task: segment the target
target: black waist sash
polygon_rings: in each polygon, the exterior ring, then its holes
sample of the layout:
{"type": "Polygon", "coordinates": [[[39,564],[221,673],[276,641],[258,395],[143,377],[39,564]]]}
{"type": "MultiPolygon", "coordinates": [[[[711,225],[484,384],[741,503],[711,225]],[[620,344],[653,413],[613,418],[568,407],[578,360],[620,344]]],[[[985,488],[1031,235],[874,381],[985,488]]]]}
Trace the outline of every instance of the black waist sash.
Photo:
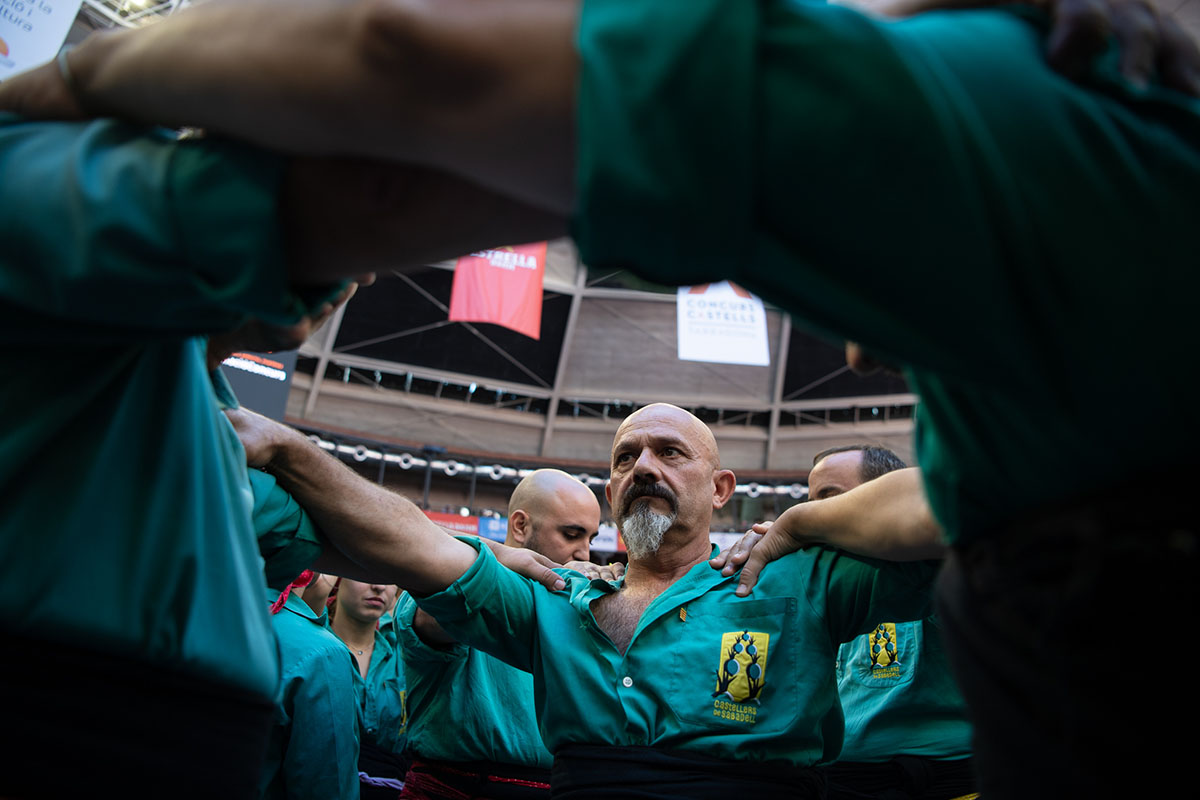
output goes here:
{"type": "Polygon", "coordinates": [[[885,798],[899,800],[914,798],[922,800],[950,800],[975,793],[976,788],[971,759],[939,760],[914,756],[898,756],[891,760],[879,763],[840,762],[821,768],[827,777],[829,800],[857,800],[861,798],[885,798]]]}
{"type": "Polygon", "coordinates": [[[594,746],[573,745],[558,749],[555,755],[551,779],[553,800],[606,800],[610,798],[629,798],[633,800],[766,800],[774,798],[817,800],[826,796],[824,778],[818,770],[798,767],[781,762],[727,761],[686,752],[645,747],[594,746]]]}
{"type": "Polygon", "coordinates": [[[389,778],[402,781],[409,767],[408,760],[401,755],[381,748],[367,736],[361,736],[358,768],[360,772],[376,778],[389,778]]]}

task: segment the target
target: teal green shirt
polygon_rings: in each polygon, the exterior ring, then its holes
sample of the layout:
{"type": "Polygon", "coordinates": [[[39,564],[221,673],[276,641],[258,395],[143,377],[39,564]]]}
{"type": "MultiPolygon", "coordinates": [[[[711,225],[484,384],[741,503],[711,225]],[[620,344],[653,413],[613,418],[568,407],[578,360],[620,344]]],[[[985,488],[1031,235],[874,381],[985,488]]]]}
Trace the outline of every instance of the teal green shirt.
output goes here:
{"type": "Polygon", "coordinates": [[[411,721],[409,740],[413,750],[423,758],[444,761],[482,761],[549,769],[553,758],[541,740],[535,708],[533,676],[479,650],[457,642],[443,649],[428,646],[411,627],[418,604],[405,592],[396,609],[395,627],[405,663],[411,721]]]}
{"type": "MultiPolygon", "coordinates": [[[[260,786],[265,800],[276,798],[323,800],[353,800],[359,796],[358,762],[359,746],[357,710],[360,702],[356,687],[357,666],[344,644],[325,628],[325,611],[319,616],[295,593],[290,594],[284,607],[270,621],[278,640],[283,669],[282,683],[276,706],[276,722],[270,737],[260,786]]],[[[278,594],[267,591],[268,607],[278,594]]]]}
{"type": "Polygon", "coordinates": [[[856,340],[879,356],[905,366],[921,400],[915,444],[935,513],[954,539],[966,542],[1056,499],[1120,482],[1132,463],[1164,469],[1193,462],[1192,449],[1178,431],[1190,421],[1193,345],[1186,325],[1200,290],[1195,241],[1197,199],[1200,195],[1200,102],[1157,87],[1137,89],[1119,78],[1114,52],[1100,61],[1085,88],[1056,75],[1045,64],[1042,32],[1035,23],[1001,10],[925,15],[893,23],[845,8],[800,1],[693,0],[586,0],[578,32],[582,71],[577,106],[577,204],[574,232],[584,262],[597,269],[628,267],[657,282],[690,284],[730,278],[831,336],[856,340]]]}
{"type": "Polygon", "coordinates": [[[4,362],[0,412],[9,422],[0,434],[0,598],[7,610],[5,630],[146,659],[166,668],[274,698],[280,671],[268,614],[262,603],[263,567],[251,518],[253,503],[242,446],[217,404],[200,334],[233,326],[251,314],[279,322],[295,321],[304,304],[289,291],[275,219],[275,195],[282,162],[255,149],[213,140],[178,142],[168,134],[112,122],[40,123],[0,113],[0,361],[4,362]]]}
{"type": "Polygon", "coordinates": [[[936,616],[919,621],[878,623],[873,630],[839,647],[837,668],[838,690],[845,717],[846,733],[839,761],[880,762],[901,754],[937,759],[957,759],[971,756],[971,727],[966,718],[966,705],[950,673],[936,616]]]}
{"type": "Polygon", "coordinates": [[[397,637],[395,617],[393,610],[389,610],[382,615],[379,620],[378,629],[391,646],[395,647],[397,643],[397,637]]]}
{"type": "Polygon", "coordinates": [[[403,753],[407,742],[407,696],[404,663],[397,650],[380,632],[376,631],[374,648],[365,681],[359,671],[354,671],[360,697],[359,712],[359,724],[362,737],[371,741],[382,750],[396,754],[403,753]]]}
{"type": "Polygon", "coordinates": [[[598,626],[590,609],[591,600],[618,590],[612,584],[563,570],[567,591],[554,593],[502,567],[485,547],[471,568],[445,591],[416,601],[452,635],[534,675],[534,703],[544,742],[552,753],[567,744],[650,746],[683,750],[725,760],[786,761],[802,767],[833,759],[842,747],[843,723],[833,668],[838,644],[870,629],[879,618],[914,619],[929,614],[930,580],[938,565],[933,562],[899,564],[869,561],[826,549],[806,549],[766,566],[752,596],[736,597],[737,575],[726,578],[703,561],[654,600],[642,615],[624,656],[598,626]]]}

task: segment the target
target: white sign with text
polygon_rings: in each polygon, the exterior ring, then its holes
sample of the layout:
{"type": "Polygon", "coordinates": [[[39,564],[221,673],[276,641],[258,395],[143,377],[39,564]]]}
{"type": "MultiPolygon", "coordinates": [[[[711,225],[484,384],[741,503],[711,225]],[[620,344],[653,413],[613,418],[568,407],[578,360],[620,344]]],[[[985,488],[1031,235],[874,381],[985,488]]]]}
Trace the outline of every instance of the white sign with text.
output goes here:
{"type": "Polygon", "coordinates": [[[0,0],[0,81],[54,58],[61,47],[81,6],[81,0],[0,0]]]}
{"type": "Polygon", "coordinates": [[[681,360],[763,366],[769,366],[766,315],[761,299],[728,281],[691,287],[679,287],[677,297],[678,356],[681,360]]]}

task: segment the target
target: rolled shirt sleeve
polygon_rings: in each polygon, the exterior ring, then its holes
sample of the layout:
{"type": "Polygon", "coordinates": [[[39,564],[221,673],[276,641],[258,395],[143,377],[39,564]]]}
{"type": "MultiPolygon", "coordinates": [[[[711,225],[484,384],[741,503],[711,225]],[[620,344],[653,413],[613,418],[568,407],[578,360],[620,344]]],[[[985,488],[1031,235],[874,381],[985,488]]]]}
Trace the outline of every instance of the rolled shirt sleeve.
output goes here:
{"type": "Polygon", "coordinates": [[[458,537],[480,552],[470,568],[444,591],[422,598],[415,598],[416,605],[434,617],[447,632],[466,643],[526,672],[534,671],[537,625],[533,594],[536,584],[502,566],[489,549],[472,537],[458,537]]]}

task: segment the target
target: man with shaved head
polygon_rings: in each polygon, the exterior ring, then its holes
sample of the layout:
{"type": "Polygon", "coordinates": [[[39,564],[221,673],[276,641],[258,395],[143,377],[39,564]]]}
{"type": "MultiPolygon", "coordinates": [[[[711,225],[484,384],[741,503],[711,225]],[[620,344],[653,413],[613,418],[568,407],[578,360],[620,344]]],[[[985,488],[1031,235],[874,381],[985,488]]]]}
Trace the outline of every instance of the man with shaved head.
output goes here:
{"type": "MultiPolygon", "coordinates": [[[[541,741],[533,701],[533,676],[458,641],[417,605],[410,595],[403,595],[396,611],[397,638],[406,666],[410,722],[409,740],[415,756],[400,797],[427,800],[438,798],[536,798],[549,796],[550,768],[553,758],[541,741]]],[[[566,473],[552,468],[532,472],[519,482],[509,501],[506,546],[533,550],[559,563],[586,562],[600,522],[600,505],[590,488],[566,473]]]]}
{"type": "Polygon", "coordinates": [[[592,490],[575,478],[560,470],[542,469],[530,473],[518,484],[509,500],[506,545],[534,550],[558,563],[588,562],[591,541],[596,536],[599,524],[600,506],[592,490]]]}
{"type": "Polygon", "coordinates": [[[702,422],[681,408],[658,403],[629,415],[615,434],[607,494],[631,555],[623,580],[605,581],[566,570],[557,584],[534,581],[503,568],[492,551],[476,539],[458,539],[435,532],[407,502],[356,475],[295,432],[258,417],[272,432],[242,431],[251,464],[266,464],[323,527],[354,530],[412,555],[404,582],[417,602],[450,635],[533,675],[535,707],[542,739],[554,758],[550,780],[556,797],[726,798],[731,790],[770,796],[821,797],[824,778],[813,766],[833,759],[841,748],[843,725],[833,665],[839,644],[871,629],[878,619],[910,620],[928,616],[933,562],[890,564],[817,548],[791,553],[764,570],[752,598],[735,592],[739,577],[709,568],[711,515],[728,501],[735,488],[734,473],[721,467],[714,436],[702,422]]]}

